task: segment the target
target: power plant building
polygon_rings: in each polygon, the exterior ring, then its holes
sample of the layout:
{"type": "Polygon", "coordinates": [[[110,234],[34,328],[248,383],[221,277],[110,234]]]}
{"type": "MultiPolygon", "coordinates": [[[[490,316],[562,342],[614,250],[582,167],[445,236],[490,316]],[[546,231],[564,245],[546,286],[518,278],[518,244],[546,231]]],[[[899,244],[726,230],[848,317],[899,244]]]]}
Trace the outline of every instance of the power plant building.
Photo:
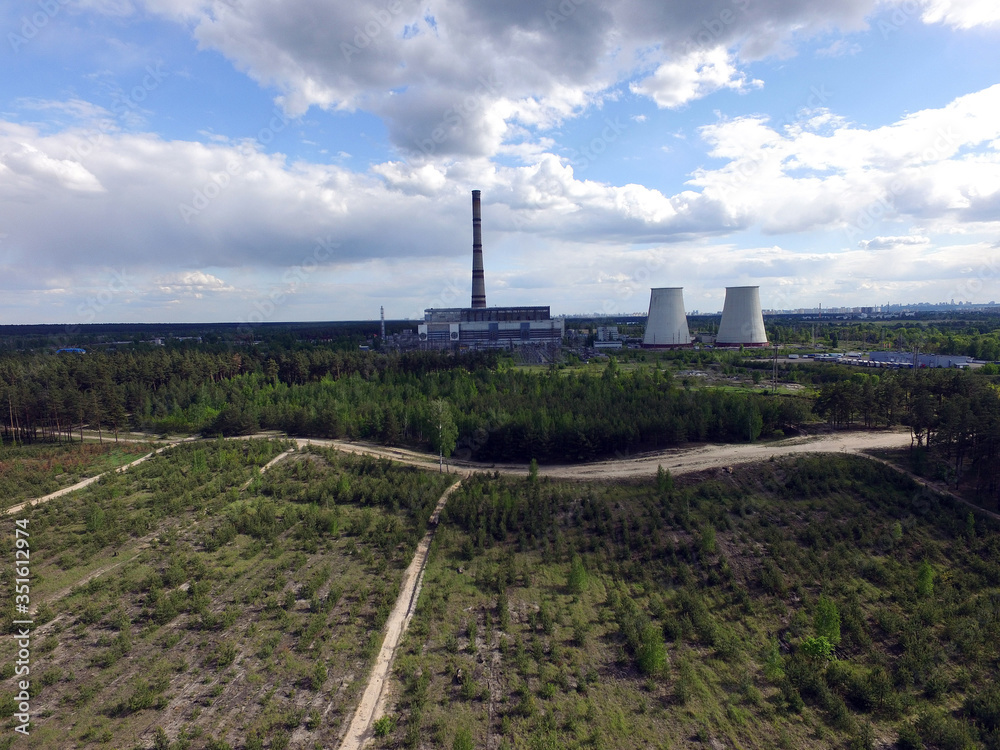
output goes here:
{"type": "Polygon", "coordinates": [[[768,342],[764,325],[758,286],[743,286],[741,287],[727,287],[722,317],[716,338],[716,346],[766,346],[768,342]]]}
{"type": "Polygon", "coordinates": [[[689,346],[691,342],[683,301],[683,288],[652,288],[650,302],[643,344],[643,348],[672,348],[689,346]]]}
{"type": "Polygon", "coordinates": [[[480,191],[475,189],[472,193],[473,213],[473,262],[471,306],[467,308],[426,308],[424,322],[418,325],[416,332],[422,348],[509,348],[526,345],[540,345],[548,347],[560,347],[564,333],[564,322],[562,318],[552,319],[549,306],[486,307],[485,280],[482,248],[480,191]]]}

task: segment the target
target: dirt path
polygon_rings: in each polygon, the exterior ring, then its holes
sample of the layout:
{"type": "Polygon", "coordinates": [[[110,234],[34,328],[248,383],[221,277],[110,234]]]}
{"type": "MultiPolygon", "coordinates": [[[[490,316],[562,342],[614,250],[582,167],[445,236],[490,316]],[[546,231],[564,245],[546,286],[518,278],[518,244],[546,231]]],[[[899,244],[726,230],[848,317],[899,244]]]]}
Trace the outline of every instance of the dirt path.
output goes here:
{"type": "MultiPolygon", "coordinates": [[[[911,440],[909,431],[844,432],[787,439],[773,442],[749,444],[717,444],[639,454],[635,456],[580,464],[540,466],[539,475],[562,479],[616,479],[656,475],[659,465],[675,474],[694,472],[724,466],[763,461],[775,457],[814,452],[834,452],[857,453],[871,449],[909,447],[911,440]]],[[[370,455],[433,470],[438,468],[437,456],[406,449],[392,448],[370,444],[325,439],[297,439],[299,446],[312,444],[335,448],[341,451],[359,455],[370,455]]],[[[454,460],[446,463],[446,471],[466,476],[476,471],[498,471],[505,474],[526,475],[529,467],[516,464],[489,464],[454,460]]]]}
{"type": "Polygon", "coordinates": [[[674,474],[694,472],[717,467],[764,461],[771,458],[812,452],[860,453],[864,450],[907,447],[911,441],[909,431],[887,431],[883,432],[845,432],[814,436],[793,438],[768,443],[711,445],[690,449],[677,449],[627,458],[586,464],[540,467],[539,475],[565,479],[610,479],[654,475],[660,466],[674,474]]]}
{"type": "Polygon", "coordinates": [[[196,440],[196,437],[189,437],[162,447],[118,468],[106,471],[44,496],[24,502],[9,508],[2,513],[9,514],[15,514],[26,508],[41,504],[84,488],[96,482],[102,477],[112,472],[122,473],[133,467],[138,465],[180,443],[196,440]]]}
{"type": "Polygon", "coordinates": [[[461,480],[449,487],[440,498],[432,515],[430,527],[418,546],[414,557],[402,577],[399,595],[385,626],[385,637],[362,697],[340,746],[340,750],[360,750],[373,735],[373,725],[384,712],[388,695],[386,690],[396,650],[412,618],[420,591],[420,587],[430,548],[439,515],[449,496],[461,485],[461,480]]]}
{"type": "Polygon", "coordinates": [[[979,513],[1000,521],[1000,514],[983,508],[953,492],[944,482],[931,480],[919,476],[889,460],[872,456],[869,458],[907,475],[919,485],[933,492],[950,498],[962,504],[979,513]]]}
{"type": "MultiPolygon", "coordinates": [[[[285,451],[272,459],[266,464],[259,469],[259,474],[264,475],[268,470],[281,461],[298,450],[297,447],[285,451]]],[[[252,479],[244,483],[240,488],[241,491],[246,489],[251,485],[254,480],[252,479]]]]}

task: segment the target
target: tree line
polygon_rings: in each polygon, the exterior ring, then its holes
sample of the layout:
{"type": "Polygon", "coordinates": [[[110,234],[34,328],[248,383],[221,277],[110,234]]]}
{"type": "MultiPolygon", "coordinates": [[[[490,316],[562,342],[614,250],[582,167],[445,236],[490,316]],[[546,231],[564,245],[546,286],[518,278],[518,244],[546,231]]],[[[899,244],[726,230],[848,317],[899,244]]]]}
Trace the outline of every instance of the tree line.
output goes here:
{"type": "Polygon", "coordinates": [[[981,373],[942,369],[890,371],[878,374],[856,373],[847,379],[822,386],[815,405],[816,412],[835,425],[849,426],[860,423],[867,427],[903,425],[910,427],[917,458],[927,456],[940,461],[945,474],[941,477],[957,485],[964,479],[972,479],[977,490],[995,497],[1000,487],[1000,395],[993,377],[981,373]]]}
{"type": "Polygon", "coordinates": [[[204,352],[199,350],[10,356],[0,359],[0,398],[4,405],[3,439],[24,442],[62,438],[85,427],[115,434],[124,429],[235,435],[273,428],[293,435],[372,440],[388,444],[405,444],[481,460],[579,461],[619,453],[678,445],[688,441],[748,442],[797,425],[809,417],[809,400],[678,387],[670,374],[652,366],[626,373],[612,361],[600,375],[516,371],[492,353],[449,354],[429,351],[387,355],[371,352],[347,352],[318,348],[289,351],[204,352]]]}

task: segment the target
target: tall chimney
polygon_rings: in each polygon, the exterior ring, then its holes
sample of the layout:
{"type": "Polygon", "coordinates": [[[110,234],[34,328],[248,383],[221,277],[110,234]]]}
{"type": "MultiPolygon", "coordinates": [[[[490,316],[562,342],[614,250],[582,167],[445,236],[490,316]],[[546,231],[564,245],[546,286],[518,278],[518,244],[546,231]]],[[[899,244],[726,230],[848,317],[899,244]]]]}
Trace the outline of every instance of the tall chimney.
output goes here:
{"type": "Polygon", "coordinates": [[[486,299],[483,260],[481,226],[481,215],[480,190],[472,190],[473,219],[473,263],[471,308],[486,308],[486,299]]]}

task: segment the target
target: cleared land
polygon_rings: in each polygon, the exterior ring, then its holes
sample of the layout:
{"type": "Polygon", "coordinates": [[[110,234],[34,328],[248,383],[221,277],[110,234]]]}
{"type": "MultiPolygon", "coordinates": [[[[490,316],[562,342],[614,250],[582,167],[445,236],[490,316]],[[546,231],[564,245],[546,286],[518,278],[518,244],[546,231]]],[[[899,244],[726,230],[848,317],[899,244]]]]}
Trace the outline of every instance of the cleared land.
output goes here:
{"type": "Polygon", "coordinates": [[[468,480],[449,502],[433,547],[422,598],[397,662],[394,703],[382,747],[587,748],[591,747],[836,748],[994,748],[1000,746],[1000,693],[997,689],[1000,585],[1000,539],[994,522],[921,487],[887,466],[852,456],[812,455],[707,472],[677,481],[582,483],[479,475],[468,480]],[[824,657],[824,643],[837,660],[824,657]]]}
{"type": "MultiPolygon", "coordinates": [[[[258,470],[289,447],[284,441],[214,441],[180,446],[123,474],[110,474],[85,489],[30,509],[33,602],[37,607],[32,659],[32,747],[226,747],[335,746],[356,704],[406,567],[448,478],[372,459],[347,457],[325,450],[289,456],[261,476],[258,470]]],[[[0,640],[5,679],[12,675],[13,639],[0,640]]],[[[1,545],[10,554],[13,520],[3,520],[1,545]]],[[[13,693],[0,694],[3,716],[13,713],[13,693]]],[[[13,620],[12,601],[4,600],[4,621],[13,620]]],[[[4,590],[11,591],[10,571],[2,571],[4,590]]]]}
{"type": "MultiPolygon", "coordinates": [[[[964,517],[894,472],[870,474],[848,456],[767,461],[770,457],[833,448],[837,453],[909,444],[907,433],[842,433],[761,445],[711,446],[570,467],[544,467],[530,480],[525,467],[500,467],[470,478],[452,497],[429,555],[423,593],[417,596],[429,521],[451,477],[396,465],[375,456],[344,456],[343,450],[379,454],[436,471],[436,456],[366,445],[304,441],[291,453],[288,441],[205,441],[179,447],[125,474],[110,474],[86,489],[31,509],[39,613],[35,747],[332,747],[370,738],[383,746],[632,746],[632,737],[695,747],[841,746],[874,737],[888,740],[910,725],[926,733],[961,731],[970,693],[992,675],[951,654],[938,661],[948,700],[922,701],[919,676],[894,711],[871,710],[849,696],[835,667],[827,692],[764,674],[773,633],[786,675],[802,666],[794,661],[820,593],[862,597],[861,612],[874,643],[851,676],[866,675],[906,644],[877,617],[875,601],[911,599],[853,567],[844,585],[782,547],[820,519],[842,546],[833,553],[859,562],[871,543],[843,535],[845,492],[859,518],[870,504],[868,525],[895,538],[895,522],[909,545],[891,545],[891,553],[916,566],[920,553],[931,555],[939,581],[972,575],[949,536],[964,517]],[[636,665],[642,632],[651,624],[663,633],[664,667],[651,673],[636,665]],[[659,466],[677,474],[724,467],[674,491],[651,481],[659,466]],[[395,667],[396,685],[384,680],[416,603],[416,615],[395,667]],[[892,508],[860,486],[873,478],[898,502],[892,508]],[[719,618],[706,626],[689,595],[700,587],[704,606],[719,618]],[[830,718],[835,693],[845,702],[851,720],[830,718]],[[615,482],[561,484],[559,478],[618,478],[615,482]],[[916,497],[924,511],[906,511],[899,492],[916,497]],[[668,632],[667,622],[688,617],[691,631],[668,632]],[[741,642],[735,661],[726,656],[727,638],[741,642]],[[795,506],[787,520],[776,503],[795,506]]],[[[976,553],[992,566],[996,550],[986,545],[976,553]]],[[[951,593],[940,616],[957,616],[951,593]]],[[[906,577],[901,567],[890,576],[895,587],[906,577]]],[[[951,626],[940,629],[942,643],[955,634],[951,626]]],[[[894,608],[907,623],[914,610],[894,608]]]]}

